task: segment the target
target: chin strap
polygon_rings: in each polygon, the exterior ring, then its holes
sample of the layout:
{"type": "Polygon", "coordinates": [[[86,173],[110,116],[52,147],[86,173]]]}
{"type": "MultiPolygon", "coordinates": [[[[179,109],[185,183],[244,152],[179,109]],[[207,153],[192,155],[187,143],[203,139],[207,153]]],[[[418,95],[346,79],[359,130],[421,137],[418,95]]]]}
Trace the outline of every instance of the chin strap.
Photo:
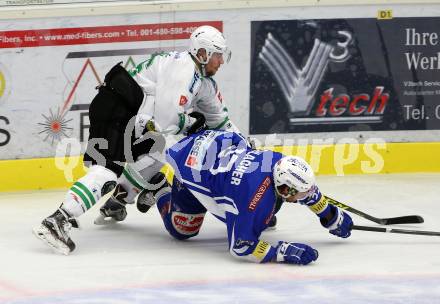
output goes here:
{"type": "Polygon", "coordinates": [[[200,60],[192,54],[190,52],[190,56],[191,56],[193,60],[199,68],[202,76],[204,77],[208,76],[206,75],[206,71],[205,67],[207,63],[208,62],[204,63],[200,62],[200,60]]]}
{"type": "Polygon", "coordinates": [[[200,68],[202,76],[204,77],[208,76],[206,74],[205,64],[200,64],[200,68]]]}

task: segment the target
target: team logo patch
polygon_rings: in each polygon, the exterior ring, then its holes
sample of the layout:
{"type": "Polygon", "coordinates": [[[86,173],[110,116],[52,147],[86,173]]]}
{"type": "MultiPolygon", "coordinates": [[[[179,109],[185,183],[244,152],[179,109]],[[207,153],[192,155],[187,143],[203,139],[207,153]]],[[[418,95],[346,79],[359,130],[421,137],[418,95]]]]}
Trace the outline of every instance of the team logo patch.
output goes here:
{"type": "Polygon", "coordinates": [[[248,208],[250,211],[254,211],[261,200],[263,196],[271,184],[271,180],[269,176],[267,176],[259,186],[256,191],[248,206],[248,208]]]}
{"type": "Polygon", "coordinates": [[[185,105],[188,101],[187,97],[183,95],[180,96],[179,105],[181,106],[185,105]]]}
{"type": "Polygon", "coordinates": [[[172,213],[172,224],[178,233],[184,235],[194,235],[199,231],[204,219],[204,213],[196,214],[187,214],[180,212],[176,211],[172,213]]]}
{"type": "Polygon", "coordinates": [[[192,167],[197,165],[197,158],[195,156],[191,155],[187,158],[186,164],[187,166],[192,167]]]}
{"type": "Polygon", "coordinates": [[[185,166],[189,167],[193,169],[200,170],[202,169],[203,161],[206,155],[207,150],[216,137],[220,134],[219,133],[208,130],[202,134],[195,138],[194,143],[185,161],[185,166]]]}
{"type": "Polygon", "coordinates": [[[239,238],[239,240],[238,238],[234,245],[234,248],[245,246],[252,246],[254,245],[254,241],[247,240],[243,240],[239,238]]]}

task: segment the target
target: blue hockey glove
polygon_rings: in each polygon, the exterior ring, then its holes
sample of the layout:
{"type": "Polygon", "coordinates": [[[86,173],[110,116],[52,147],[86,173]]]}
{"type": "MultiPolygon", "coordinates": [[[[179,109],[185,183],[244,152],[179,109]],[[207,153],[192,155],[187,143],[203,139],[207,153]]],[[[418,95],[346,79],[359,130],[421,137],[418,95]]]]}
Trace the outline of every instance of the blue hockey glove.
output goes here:
{"type": "Polygon", "coordinates": [[[351,231],[353,222],[350,216],[346,213],[337,207],[329,204],[329,209],[330,207],[332,214],[333,212],[333,216],[329,221],[324,217],[320,217],[320,221],[323,226],[328,229],[330,233],[339,237],[343,238],[347,238],[351,235],[351,231]]]}
{"type": "Polygon", "coordinates": [[[283,262],[291,264],[297,264],[306,265],[313,261],[315,261],[318,257],[318,251],[307,245],[298,243],[293,243],[280,241],[276,248],[276,262],[283,262]]]}

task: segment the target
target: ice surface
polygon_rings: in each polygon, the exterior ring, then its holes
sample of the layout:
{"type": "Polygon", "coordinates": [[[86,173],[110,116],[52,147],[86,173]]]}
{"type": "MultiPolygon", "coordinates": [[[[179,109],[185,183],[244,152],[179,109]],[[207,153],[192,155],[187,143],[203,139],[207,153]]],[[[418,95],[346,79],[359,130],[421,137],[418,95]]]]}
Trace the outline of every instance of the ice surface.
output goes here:
{"type": "MultiPolygon", "coordinates": [[[[99,212],[96,206],[80,218],[82,229],[73,231],[72,236],[78,248],[68,257],[54,253],[32,235],[31,228],[56,209],[63,198],[65,191],[0,194],[0,303],[119,303],[329,303],[333,304],[358,303],[440,303],[440,237],[403,235],[356,231],[346,240],[334,237],[321,227],[316,217],[304,207],[294,204],[284,206],[278,214],[278,226],[275,231],[265,232],[262,238],[274,243],[279,240],[307,243],[319,251],[320,257],[313,265],[303,266],[276,264],[260,265],[237,260],[228,254],[225,225],[211,216],[207,216],[200,235],[188,241],[177,241],[169,237],[155,208],[146,214],[139,213],[133,205],[128,207],[128,216],[125,222],[107,226],[94,226],[93,220],[99,212]]],[[[397,225],[403,229],[440,230],[440,213],[439,206],[440,174],[410,174],[404,175],[335,176],[320,176],[317,181],[324,193],[372,215],[382,217],[418,214],[424,217],[426,223],[413,225],[397,225]]],[[[353,215],[356,224],[376,226],[375,224],[353,215]]]]}

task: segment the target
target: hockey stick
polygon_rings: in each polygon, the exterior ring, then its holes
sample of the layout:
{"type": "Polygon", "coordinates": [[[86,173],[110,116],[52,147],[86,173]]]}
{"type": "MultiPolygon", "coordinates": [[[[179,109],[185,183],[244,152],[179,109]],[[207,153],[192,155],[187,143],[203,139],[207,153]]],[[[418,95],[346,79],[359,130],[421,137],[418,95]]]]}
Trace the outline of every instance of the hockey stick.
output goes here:
{"type": "Polygon", "coordinates": [[[440,236],[440,232],[430,231],[415,230],[395,229],[390,228],[376,227],[364,226],[352,225],[352,230],[370,231],[375,232],[393,233],[404,234],[420,235],[433,236],[440,236]]]}
{"type": "Polygon", "coordinates": [[[424,219],[420,216],[416,215],[403,216],[388,218],[377,218],[358,210],[343,203],[335,200],[329,197],[325,196],[326,200],[331,204],[349,212],[351,212],[359,216],[379,224],[384,225],[400,224],[423,223],[424,219]]]}

